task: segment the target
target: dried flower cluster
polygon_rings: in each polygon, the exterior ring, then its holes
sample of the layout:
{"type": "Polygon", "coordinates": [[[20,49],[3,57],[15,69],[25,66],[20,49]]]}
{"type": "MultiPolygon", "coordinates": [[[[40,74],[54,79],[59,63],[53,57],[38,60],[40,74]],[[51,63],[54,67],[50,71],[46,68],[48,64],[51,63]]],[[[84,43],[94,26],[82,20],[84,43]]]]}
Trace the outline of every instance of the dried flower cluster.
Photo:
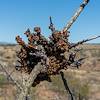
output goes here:
{"type": "Polygon", "coordinates": [[[39,27],[35,27],[34,29],[34,33],[31,33],[29,29],[24,33],[27,37],[28,39],[28,43],[26,44],[19,35],[18,37],[17,35],[16,39],[18,44],[21,45],[21,50],[18,52],[17,53],[18,58],[19,58],[18,62],[19,62],[21,66],[17,66],[18,69],[23,70],[30,73],[34,67],[38,62],[41,62],[42,65],[45,66],[44,72],[47,72],[49,74],[54,74],[58,73],[59,70],[65,68],[67,68],[67,66],[74,62],[75,55],[73,54],[72,53],[68,59],[65,56],[65,52],[69,52],[70,44],[68,41],[68,34],[67,30],[66,32],[57,31],[55,30],[50,37],[48,41],[43,35],[42,37],[41,30],[39,27]],[[70,57],[72,57],[73,61],[72,61],[70,57]]]}
{"type": "MultiPolygon", "coordinates": [[[[21,64],[18,66],[16,66],[16,69],[30,73],[35,66],[39,62],[41,62],[41,66],[42,64],[44,67],[43,71],[40,73],[47,73],[48,75],[57,74],[58,74],[61,69],[65,69],[69,67],[67,66],[72,66],[72,65],[78,68],[81,64],[81,61],[85,58],[81,58],[76,60],[76,55],[79,50],[76,49],[76,47],[80,44],[82,44],[87,41],[91,40],[91,39],[87,39],[79,42],[75,44],[73,44],[69,43],[68,39],[69,35],[69,32],[67,31],[59,31],[55,30],[55,29],[52,23],[51,16],[50,19],[50,24],[49,29],[51,29],[52,33],[50,37],[49,36],[49,40],[44,37],[41,33],[41,31],[40,27],[35,27],[34,29],[34,33],[30,32],[29,28],[24,34],[26,35],[28,39],[28,43],[27,44],[23,41],[21,37],[19,36],[16,37],[16,40],[19,45],[21,45],[21,48],[19,52],[17,52],[17,55],[19,59],[18,62],[21,64]]],[[[98,37],[94,37],[96,38],[98,37]]]]}

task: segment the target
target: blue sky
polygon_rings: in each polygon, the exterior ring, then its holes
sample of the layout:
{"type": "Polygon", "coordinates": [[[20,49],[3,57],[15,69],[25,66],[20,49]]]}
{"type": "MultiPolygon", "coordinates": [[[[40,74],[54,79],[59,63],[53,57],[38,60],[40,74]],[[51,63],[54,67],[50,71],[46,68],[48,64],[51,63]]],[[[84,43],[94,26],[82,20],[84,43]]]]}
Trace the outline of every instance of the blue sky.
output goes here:
{"type": "MultiPolygon", "coordinates": [[[[33,32],[33,28],[36,26],[40,26],[42,30],[42,32],[46,37],[50,35],[51,32],[50,31],[48,28],[49,24],[49,16],[52,16],[54,24],[55,24],[56,28],[56,29],[61,30],[66,24],[77,9],[83,0],[0,0],[0,41],[5,42],[16,43],[15,38],[16,35],[20,35],[24,38],[22,39],[26,39],[26,37],[22,34],[28,29],[26,28],[30,28],[33,32]]],[[[71,32],[69,40],[72,42],[76,42],[83,39],[96,35],[100,35],[100,0],[90,0],[90,2],[81,14],[79,18],[77,20],[73,25],[69,31],[71,32]]],[[[91,41],[91,43],[100,43],[100,39],[96,39],[96,40],[91,41]]]]}

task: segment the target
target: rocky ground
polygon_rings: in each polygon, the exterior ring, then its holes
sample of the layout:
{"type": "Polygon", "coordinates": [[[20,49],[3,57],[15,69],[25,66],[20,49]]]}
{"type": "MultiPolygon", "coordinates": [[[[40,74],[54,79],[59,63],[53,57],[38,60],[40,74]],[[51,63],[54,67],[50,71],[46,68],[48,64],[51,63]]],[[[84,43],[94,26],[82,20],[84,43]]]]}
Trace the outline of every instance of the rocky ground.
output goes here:
{"type": "MultiPolygon", "coordinates": [[[[65,84],[62,82],[64,81],[61,76],[62,75],[51,76],[51,82],[44,81],[39,84],[35,87],[32,87],[30,91],[31,95],[31,96],[33,99],[34,100],[71,100],[71,96],[71,92],[75,100],[100,100],[100,62],[100,44],[96,45],[90,44],[89,45],[85,44],[85,45],[79,47],[82,48],[82,51],[80,51],[79,55],[85,57],[87,57],[84,62],[82,66],[78,69],[72,69],[70,68],[65,71],[61,71],[64,73],[65,84]],[[68,88],[70,89],[70,93],[68,92],[68,88]]],[[[6,67],[6,69],[11,73],[12,71],[16,71],[14,69],[14,67],[16,63],[16,50],[20,49],[19,48],[18,46],[12,45],[1,45],[0,48],[0,62],[5,63],[6,67]]],[[[15,85],[10,81],[2,69],[1,67],[0,69],[0,100],[15,100],[16,94],[17,94],[15,85]]],[[[17,73],[16,75],[18,76],[19,74],[17,73]]]]}

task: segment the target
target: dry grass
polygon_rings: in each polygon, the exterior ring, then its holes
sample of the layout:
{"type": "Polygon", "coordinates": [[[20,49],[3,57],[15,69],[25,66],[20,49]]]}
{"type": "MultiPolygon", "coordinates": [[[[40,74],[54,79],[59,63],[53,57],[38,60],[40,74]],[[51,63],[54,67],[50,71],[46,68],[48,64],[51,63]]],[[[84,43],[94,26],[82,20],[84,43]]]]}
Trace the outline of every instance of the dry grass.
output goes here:
{"type": "MultiPolygon", "coordinates": [[[[100,100],[100,77],[99,79],[100,73],[100,45],[88,45],[86,44],[79,47],[84,49],[83,50],[79,52],[81,56],[88,57],[85,61],[80,69],[77,70],[73,69],[69,69],[65,71],[64,70],[66,80],[67,80],[68,85],[73,93],[75,98],[77,98],[76,100],[80,99],[79,98],[79,97],[83,100],[84,97],[84,100],[96,100],[97,97],[97,100],[100,100]]],[[[34,88],[31,89],[31,93],[32,93],[33,100],[67,100],[67,99],[69,95],[67,91],[66,91],[62,81],[60,75],[55,75],[57,76],[51,76],[52,81],[51,83],[47,82],[42,82],[34,88]],[[43,99],[38,99],[41,98],[42,98],[43,96],[43,99]],[[44,94],[46,95],[44,98],[44,94]],[[58,95],[58,98],[54,98],[57,97],[58,95]],[[39,96],[39,98],[36,97],[39,96]]],[[[7,65],[10,69],[15,66],[14,65],[16,60],[16,46],[0,46],[0,60],[3,61],[7,62],[7,65]]],[[[0,76],[0,95],[3,92],[4,94],[8,96],[7,100],[15,100],[13,99],[12,99],[15,95],[16,92],[14,92],[15,90],[15,86],[4,84],[8,82],[4,76],[0,76]],[[8,93],[9,90],[11,90],[11,94],[8,93]],[[5,91],[5,93],[4,93],[3,91],[5,91]],[[11,96],[12,98],[9,97],[11,96]]],[[[0,100],[4,100],[1,95],[0,96],[0,100]]]]}

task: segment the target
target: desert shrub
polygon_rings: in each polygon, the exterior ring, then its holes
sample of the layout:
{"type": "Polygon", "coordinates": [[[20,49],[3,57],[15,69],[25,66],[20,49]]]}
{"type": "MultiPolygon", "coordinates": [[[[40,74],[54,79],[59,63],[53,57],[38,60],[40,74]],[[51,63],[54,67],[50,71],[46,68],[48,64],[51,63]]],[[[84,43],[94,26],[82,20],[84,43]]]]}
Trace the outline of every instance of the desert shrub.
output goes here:
{"type": "Polygon", "coordinates": [[[95,57],[100,57],[100,50],[98,49],[96,50],[92,50],[92,56],[95,57]]]}
{"type": "Polygon", "coordinates": [[[88,100],[89,92],[90,88],[88,83],[89,82],[85,81],[84,82],[80,80],[80,79],[75,77],[76,73],[74,71],[73,73],[67,72],[66,75],[66,79],[71,92],[72,92],[73,96],[74,96],[75,100],[88,100]]]}
{"type": "Polygon", "coordinates": [[[80,85],[79,92],[79,100],[85,100],[83,99],[88,100],[89,92],[89,87],[88,83],[83,84],[81,87],[80,85]]]}
{"type": "Polygon", "coordinates": [[[6,79],[4,75],[0,75],[0,87],[4,86],[2,85],[5,84],[7,80],[6,79]]]}

